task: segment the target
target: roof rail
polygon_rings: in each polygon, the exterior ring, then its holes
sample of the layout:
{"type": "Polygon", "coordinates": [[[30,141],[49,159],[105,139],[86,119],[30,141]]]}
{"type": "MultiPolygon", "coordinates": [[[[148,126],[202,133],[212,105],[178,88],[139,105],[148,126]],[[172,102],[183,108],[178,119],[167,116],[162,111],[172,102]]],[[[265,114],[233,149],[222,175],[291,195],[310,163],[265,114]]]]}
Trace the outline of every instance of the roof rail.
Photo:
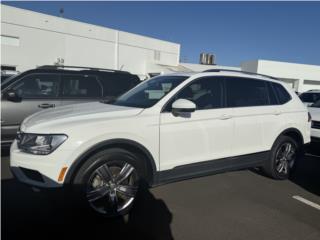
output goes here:
{"type": "Polygon", "coordinates": [[[223,72],[221,71],[231,72],[242,73],[250,75],[255,75],[265,77],[276,80],[280,80],[277,78],[272,76],[256,73],[244,71],[227,69],[209,69],[202,72],[223,72]]]}
{"type": "Polygon", "coordinates": [[[130,73],[126,71],[125,71],[110,69],[100,68],[90,67],[74,66],[57,65],[45,65],[37,67],[39,69],[62,69],[66,68],[75,69],[92,70],[101,71],[115,72],[124,73],[130,73]]]}
{"type": "Polygon", "coordinates": [[[308,92],[319,91],[320,91],[320,89],[312,89],[308,90],[308,92]]]}

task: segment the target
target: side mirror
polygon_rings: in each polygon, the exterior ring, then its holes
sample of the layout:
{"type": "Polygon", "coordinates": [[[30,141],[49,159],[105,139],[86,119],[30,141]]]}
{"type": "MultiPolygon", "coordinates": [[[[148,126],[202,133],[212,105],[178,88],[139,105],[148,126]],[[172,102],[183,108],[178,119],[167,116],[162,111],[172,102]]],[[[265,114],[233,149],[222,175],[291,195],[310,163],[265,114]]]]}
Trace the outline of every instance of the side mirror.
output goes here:
{"type": "Polygon", "coordinates": [[[20,97],[16,91],[12,90],[8,90],[5,94],[5,96],[8,101],[17,102],[21,102],[22,98],[20,97]]]}
{"type": "Polygon", "coordinates": [[[175,116],[183,114],[188,113],[194,112],[196,109],[196,105],[192,101],[185,99],[179,99],[175,101],[174,101],[172,105],[172,112],[175,116]]]}

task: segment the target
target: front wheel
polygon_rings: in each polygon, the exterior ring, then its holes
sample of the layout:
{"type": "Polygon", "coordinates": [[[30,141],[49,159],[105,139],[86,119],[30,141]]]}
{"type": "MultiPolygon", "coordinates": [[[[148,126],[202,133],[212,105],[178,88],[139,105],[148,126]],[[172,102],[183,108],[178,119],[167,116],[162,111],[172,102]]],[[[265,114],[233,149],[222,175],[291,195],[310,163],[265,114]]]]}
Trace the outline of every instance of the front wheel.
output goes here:
{"type": "Polygon", "coordinates": [[[288,136],[280,136],[276,141],[273,146],[271,150],[270,159],[263,168],[266,174],[275,179],[287,179],[299,159],[301,148],[295,140],[288,136]]]}
{"type": "Polygon", "coordinates": [[[134,154],[122,149],[108,149],[93,156],[83,165],[75,179],[75,183],[81,185],[81,192],[82,198],[95,212],[107,217],[122,215],[128,213],[132,206],[139,188],[140,179],[143,174],[143,168],[139,160],[134,154]]]}

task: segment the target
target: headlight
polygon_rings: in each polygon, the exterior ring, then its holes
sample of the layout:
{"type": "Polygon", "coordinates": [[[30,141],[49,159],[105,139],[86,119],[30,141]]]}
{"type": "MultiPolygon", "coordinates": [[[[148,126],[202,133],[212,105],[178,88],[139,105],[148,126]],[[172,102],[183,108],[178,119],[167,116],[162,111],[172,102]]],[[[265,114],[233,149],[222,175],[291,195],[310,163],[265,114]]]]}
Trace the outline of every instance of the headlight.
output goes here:
{"type": "Polygon", "coordinates": [[[18,133],[17,140],[18,145],[19,149],[26,152],[38,155],[46,155],[51,153],[52,152],[67,139],[67,136],[62,134],[43,135],[39,134],[18,133]]]}

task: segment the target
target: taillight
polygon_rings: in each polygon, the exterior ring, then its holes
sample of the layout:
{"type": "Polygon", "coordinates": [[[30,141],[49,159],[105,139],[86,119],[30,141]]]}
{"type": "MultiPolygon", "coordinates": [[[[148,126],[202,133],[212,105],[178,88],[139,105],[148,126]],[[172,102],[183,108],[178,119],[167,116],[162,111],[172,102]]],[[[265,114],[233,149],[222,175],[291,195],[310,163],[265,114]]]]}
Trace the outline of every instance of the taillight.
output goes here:
{"type": "Polygon", "coordinates": [[[310,113],[308,111],[308,122],[311,122],[312,118],[310,113]]]}

